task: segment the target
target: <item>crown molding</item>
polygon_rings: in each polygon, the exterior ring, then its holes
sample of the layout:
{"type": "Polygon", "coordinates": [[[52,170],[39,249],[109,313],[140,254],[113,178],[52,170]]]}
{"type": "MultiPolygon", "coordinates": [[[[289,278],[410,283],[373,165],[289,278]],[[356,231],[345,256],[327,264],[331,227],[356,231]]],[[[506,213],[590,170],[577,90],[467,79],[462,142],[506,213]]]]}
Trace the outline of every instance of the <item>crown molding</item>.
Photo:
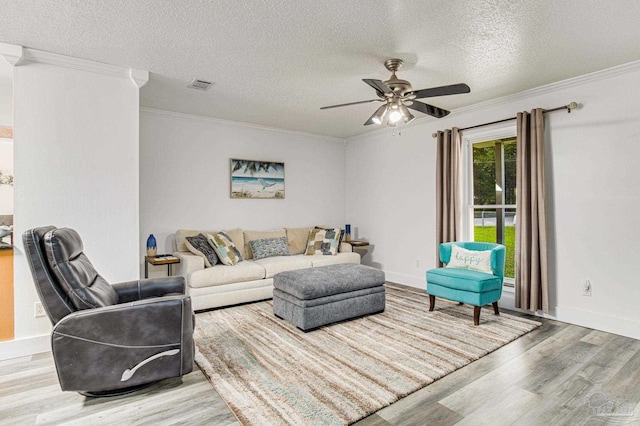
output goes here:
{"type": "Polygon", "coordinates": [[[146,85],[149,79],[149,72],[145,70],[141,70],[132,68],[129,68],[129,77],[139,89],[146,85]]]}
{"type": "Polygon", "coordinates": [[[141,113],[163,117],[167,117],[198,122],[202,122],[232,127],[240,127],[275,132],[295,135],[307,137],[326,139],[337,141],[345,142],[345,139],[331,136],[321,135],[310,133],[290,130],[264,126],[243,122],[239,122],[203,116],[158,109],[146,107],[140,107],[140,113],[141,113]]]}
{"type": "Polygon", "coordinates": [[[32,62],[41,63],[101,74],[125,78],[130,78],[129,72],[129,68],[121,67],[72,57],[48,52],[29,48],[24,49],[24,59],[32,62]]]}
{"type": "Polygon", "coordinates": [[[15,66],[19,65],[23,59],[24,50],[22,46],[18,45],[8,44],[4,43],[0,43],[0,54],[10,65],[15,66]]]}
{"type": "Polygon", "coordinates": [[[452,114],[463,114],[501,105],[506,103],[513,102],[536,96],[542,95],[591,82],[605,79],[619,75],[640,70],[640,60],[598,71],[567,79],[530,89],[510,95],[452,110],[452,114]]]}
{"type": "Polygon", "coordinates": [[[113,65],[72,57],[29,48],[23,48],[23,59],[27,61],[52,65],[104,75],[129,79],[133,81],[139,89],[148,81],[148,71],[113,65]]]}

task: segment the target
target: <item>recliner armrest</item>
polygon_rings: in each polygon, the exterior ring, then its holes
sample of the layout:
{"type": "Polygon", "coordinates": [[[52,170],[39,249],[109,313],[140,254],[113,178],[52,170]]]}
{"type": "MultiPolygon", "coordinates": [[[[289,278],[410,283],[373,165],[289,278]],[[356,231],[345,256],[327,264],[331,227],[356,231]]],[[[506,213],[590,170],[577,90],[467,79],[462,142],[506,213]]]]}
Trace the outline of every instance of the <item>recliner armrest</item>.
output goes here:
{"type": "Polygon", "coordinates": [[[125,388],[169,377],[178,377],[192,370],[194,352],[193,337],[194,317],[189,296],[177,295],[125,303],[75,312],[60,320],[54,327],[52,334],[52,349],[62,390],[96,392],[125,388]]]}
{"type": "Polygon", "coordinates": [[[131,302],[139,300],[157,297],[161,297],[172,294],[185,294],[185,287],[184,278],[180,276],[170,276],[172,277],[147,279],[118,283],[112,285],[118,295],[119,303],[131,302]]]}

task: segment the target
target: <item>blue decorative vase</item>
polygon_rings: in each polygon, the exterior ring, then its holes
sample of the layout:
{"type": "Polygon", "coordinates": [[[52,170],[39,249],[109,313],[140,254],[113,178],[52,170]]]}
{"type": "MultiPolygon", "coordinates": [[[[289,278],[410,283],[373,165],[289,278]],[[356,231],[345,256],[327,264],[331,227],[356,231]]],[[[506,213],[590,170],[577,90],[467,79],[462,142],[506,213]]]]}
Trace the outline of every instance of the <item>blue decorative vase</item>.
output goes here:
{"type": "Polygon", "coordinates": [[[153,234],[150,234],[147,240],[147,245],[146,243],[147,249],[147,256],[152,256],[150,257],[156,256],[157,252],[157,243],[155,238],[153,234]]]}

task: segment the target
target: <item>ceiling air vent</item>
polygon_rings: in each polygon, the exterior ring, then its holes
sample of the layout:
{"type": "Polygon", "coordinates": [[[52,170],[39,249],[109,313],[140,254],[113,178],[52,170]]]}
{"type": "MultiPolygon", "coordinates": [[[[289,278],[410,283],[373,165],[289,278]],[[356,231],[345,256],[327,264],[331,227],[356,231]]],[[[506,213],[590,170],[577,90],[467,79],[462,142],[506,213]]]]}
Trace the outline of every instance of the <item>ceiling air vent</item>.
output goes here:
{"type": "Polygon", "coordinates": [[[193,89],[195,89],[205,91],[209,89],[212,85],[214,83],[206,81],[197,79],[195,79],[186,87],[193,89]]]}

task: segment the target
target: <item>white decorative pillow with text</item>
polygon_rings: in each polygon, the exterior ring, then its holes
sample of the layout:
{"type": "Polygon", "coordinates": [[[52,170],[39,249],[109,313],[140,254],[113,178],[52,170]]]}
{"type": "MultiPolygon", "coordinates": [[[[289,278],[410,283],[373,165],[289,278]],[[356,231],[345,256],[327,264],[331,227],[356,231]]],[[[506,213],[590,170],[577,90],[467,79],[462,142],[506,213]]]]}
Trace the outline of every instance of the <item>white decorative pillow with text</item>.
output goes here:
{"type": "Polygon", "coordinates": [[[494,274],[491,268],[491,250],[484,251],[468,250],[453,244],[452,246],[450,260],[446,267],[451,268],[456,268],[473,270],[490,274],[494,274]]]}

